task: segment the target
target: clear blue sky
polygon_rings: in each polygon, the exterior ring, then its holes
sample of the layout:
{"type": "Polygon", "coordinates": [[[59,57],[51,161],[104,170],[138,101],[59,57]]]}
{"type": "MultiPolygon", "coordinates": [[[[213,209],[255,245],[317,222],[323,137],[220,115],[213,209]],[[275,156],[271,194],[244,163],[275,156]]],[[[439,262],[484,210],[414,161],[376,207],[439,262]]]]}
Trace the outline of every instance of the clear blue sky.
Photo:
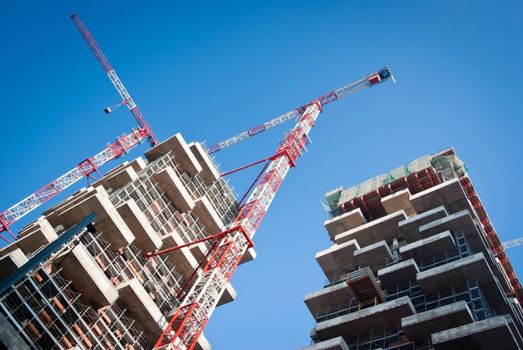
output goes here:
{"type": "MultiPolygon", "coordinates": [[[[127,1],[100,2],[80,1],[5,1],[0,4],[0,28],[2,35],[0,94],[2,103],[1,141],[0,206],[3,210],[100,150],[105,144],[135,125],[128,111],[121,109],[108,117],[101,112],[106,105],[118,103],[118,96],[68,17],[74,10],[85,21],[161,140],[179,131],[189,140],[206,140],[210,144],[290,110],[315,97],[354,80],[388,63],[394,71],[399,82],[366,90],[326,107],[311,135],[313,144],[283,185],[255,239],[258,259],[239,268],[232,281],[239,294],[236,302],[218,309],[204,332],[216,350],[293,349],[308,343],[313,320],[302,301],[305,294],[321,288],[324,278],[314,259],[315,252],[330,246],[323,224],[325,217],[319,202],[324,192],[340,185],[350,186],[421,156],[453,145],[470,170],[471,177],[502,240],[523,236],[518,197],[523,197],[521,152],[523,148],[521,108],[523,82],[519,75],[522,59],[523,5],[522,1],[298,1],[247,2],[127,1]]],[[[216,156],[225,171],[273,152],[284,127],[216,156]]],[[[508,251],[517,270],[523,278],[521,247],[508,251]]],[[[240,193],[253,171],[230,178],[240,193]]],[[[147,149],[145,145],[131,154],[134,158],[147,149]]]]}

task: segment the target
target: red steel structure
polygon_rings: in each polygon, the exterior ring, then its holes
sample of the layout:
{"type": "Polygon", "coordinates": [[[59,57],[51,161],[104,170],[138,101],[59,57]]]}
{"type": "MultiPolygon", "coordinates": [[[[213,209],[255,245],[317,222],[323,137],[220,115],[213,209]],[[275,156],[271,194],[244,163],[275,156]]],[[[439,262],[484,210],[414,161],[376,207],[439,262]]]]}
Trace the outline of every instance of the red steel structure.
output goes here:
{"type": "MultiPolygon", "coordinates": [[[[359,81],[325,95],[306,105],[295,126],[286,135],[275,153],[269,160],[259,181],[229,229],[217,235],[211,236],[205,240],[214,240],[207,263],[193,285],[184,296],[182,303],[155,345],[155,349],[166,349],[189,350],[194,348],[201,333],[206,325],[235,270],[248,248],[253,246],[252,239],[277,192],[291,167],[295,167],[297,158],[301,156],[307,143],[308,136],[318,117],[324,105],[365,87],[373,86],[388,79],[391,75],[387,67],[368,76],[359,81]]],[[[182,247],[175,247],[146,255],[148,257],[159,255],[182,247]]],[[[203,240],[198,240],[187,245],[195,244],[203,240]]]]}
{"type": "Polygon", "coordinates": [[[79,18],[76,14],[72,14],[71,18],[82,36],[98,61],[107,75],[122,99],[122,103],[130,110],[137,122],[140,128],[145,130],[147,134],[147,138],[151,146],[152,147],[158,144],[158,140],[136,104],[117,75],[115,71],[103,53],[101,49],[84,23],[79,18]]]}
{"type": "Polygon", "coordinates": [[[147,133],[145,129],[135,129],[129,133],[118,138],[99,153],[79,163],[76,167],[6,210],[0,213],[0,237],[8,243],[12,243],[11,240],[5,237],[1,232],[8,232],[13,240],[17,240],[16,236],[9,230],[9,226],[36,208],[81,179],[85,177],[90,179],[100,166],[114,159],[121,157],[143,141],[146,137],[147,133]]]}
{"type": "Polygon", "coordinates": [[[0,213],[0,238],[8,243],[12,243],[10,239],[4,236],[1,232],[8,232],[12,239],[17,240],[16,236],[10,231],[9,226],[30,212],[79,180],[84,177],[90,179],[93,173],[97,172],[98,167],[111,160],[119,158],[147,138],[151,146],[155,146],[159,142],[139,109],[96,42],[94,38],[85,25],[75,13],[71,17],[77,28],[116,89],[122,98],[122,104],[126,105],[133,115],[137,122],[139,127],[135,129],[131,132],[118,138],[106,148],[102,151],[94,156],[83,161],[79,165],[60,177],[6,210],[0,213]]]}

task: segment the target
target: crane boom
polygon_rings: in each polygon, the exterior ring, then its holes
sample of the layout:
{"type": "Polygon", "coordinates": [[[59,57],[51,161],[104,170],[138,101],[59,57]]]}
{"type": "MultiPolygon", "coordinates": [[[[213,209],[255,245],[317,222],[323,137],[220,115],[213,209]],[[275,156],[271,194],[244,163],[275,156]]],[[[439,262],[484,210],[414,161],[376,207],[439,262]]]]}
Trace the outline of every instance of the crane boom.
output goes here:
{"type": "MultiPolygon", "coordinates": [[[[161,336],[155,345],[155,349],[167,349],[190,350],[194,349],[199,336],[210,318],[235,270],[248,248],[253,246],[252,239],[276,194],[291,167],[295,166],[296,159],[303,153],[309,134],[321,111],[322,106],[344,96],[343,87],[308,104],[292,129],[284,138],[255,188],[240,211],[229,229],[217,235],[215,244],[207,263],[193,285],[185,295],[179,308],[172,318],[161,336]]],[[[391,77],[389,69],[385,68],[361,80],[372,81],[376,84],[391,77]]],[[[175,247],[158,252],[146,254],[149,257],[178,249],[175,247]]]]}
{"type": "MultiPolygon", "coordinates": [[[[294,110],[272,119],[241,133],[209,147],[206,151],[210,154],[213,154],[242,141],[257,135],[269,129],[294,119],[298,118],[309,104],[306,104],[294,110]]],[[[383,76],[374,74],[369,75],[364,78],[328,93],[316,99],[314,99],[320,101],[322,106],[340,99],[348,95],[367,87],[371,87],[384,80],[390,78],[394,79],[389,69],[386,67],[378,71],[383,74],[383,76]]]]}
{"type": "Polygon", "coordinates": [[[152,147],[158,144],[159,142],[140,110],[128,92],[120,79],[90,32],[86,26],[74,12],[71,16],[72,20],[89,47],[107,75],[122,99],[122,103],[130,110],[141,129],[145,129],[147,132],[147,139],[152,147]]]}
{"type": "Polygon", "coordinates": [[[503,248],[506,249],[507,249],[523,245],[523,237],[521,237],[519,238],[503,242],[502,243],[503,248]]]}
{"type": "MultiPolygon", "coordinates": [[[[1,213],[0,214],[0,232],[6,231],[10,232],[8,227],[15,222],[36,208],[84,177],[89,177],[92,173],[97,171],[97,168],[109,161],[120,157],[139,144],[148,136],[147,130],[143,128],[141,129],[134,129],[129,133],[118,138],[99,153],[83,161],[71,170],[1,213]]],[[[12,233],[11,237],[16,238],[12,233]]]]}

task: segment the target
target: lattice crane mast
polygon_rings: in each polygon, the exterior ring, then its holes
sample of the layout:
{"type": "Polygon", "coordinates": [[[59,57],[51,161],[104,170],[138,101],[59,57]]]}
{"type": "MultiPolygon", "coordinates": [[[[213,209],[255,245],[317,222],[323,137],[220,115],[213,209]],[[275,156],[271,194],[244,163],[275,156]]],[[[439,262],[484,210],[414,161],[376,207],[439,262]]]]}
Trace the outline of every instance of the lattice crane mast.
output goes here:
{"type": "Polygon", "coordinates": [[[192,350],[195,346],[199,336],[207,323],[235,270],[247,249],[253,246],[252,239],[277,192],[291,167],[294,167],[297,159],[303,152],[310,132],[323,106],[348,94],[363,88],[376,85],[390,78],[391,74],[388,68],[384,68],[359,81],[325,95],[298,109],[303,111],[300,115],[295,126],[286,135],[275,153],[262,171],[263,175],[231,225],[226,231],[182,246],[176,247],[145,255],[149,257],[158,255],[207,240],[215,240],[207,256],[208,261],[190,289],[181,297],[182,303],[155,345],[156,349],[192,350]]]}
{"type": "MultiPolygon", "coordinates": [[[[121,81],[113,68],[103,53],[101,49],[84,23],[79,19],[77,15],[73,13],[71,16],[72,20],[89,47],[107,75],[122,99],[122,103],[131,111],[139,126],[147,134],[147,138],[151,146],[156,146],[159,142],[152,130],[139,109],[121,81]]],[[[106,109],[106,111],[110,111],[110,109],[106,109]]]]}
{"type": "Polygon", "coordinates": [[[83,161],[76,167],[52,182],[6,210],[0,213],[0,238],[9,243],[12,242],[1,233],[7,231],[12,238],[16,240],[16,236],[9,230],[9,226],[30,212],[79,180],[84,177],[90,177],[92,173],[96,172],[97,168],[109,161],[120,157],[145,139],[148,140],[151,146],[155,146],[159,142],[139,109],[96,42],[94,38],[85,25],[74,13],[71,18],[89,47],[115,87],[122,99],[122,104],[126,105],[133,115],[137,122],[139,127],[133,130],[129,133],[118,138],[106,148],[102,151],[94,156],[83,161]]]}
{"type": "MultiPolygon", "coordinates": [[[[267,130],[289,121],[297,119],[304,111],[309,104],[305,104],[292,111],[289,112],[256,126],[250,129],[207,148],[208,154],[213,154],[233,145],[257,135],[267,130]]],[[[369,81],[367,77],[366,77],[327,94],[317,99],[319,100],[322,106],[335,101],[350,94],[354,93],[365,87],[373,86],[375,83],[369,81]]],[[[394,78],[391,74],[390,78],[394,81],[394,78]]],[[[384,78],[380,77],[379,79],[388,79],[388,77],[384,78]]]]}
{"type": "Polygon", "coordinates": [[[97,172],[97,168],[111,160],[118,158],[125,154],[131,149],[142,142],[148,135],[141,129],[134,129],[133,131],[118,138],[106,148],[92,157],[88,158],[80,163],[74,168],[50,183],[1,213],[0,214],[0,238],[4,239],[6,242],[11,243],[9,239],[5,238],[1,233],[5,231],[9,232],[11,237],[16,240],[16,236],[9,230],[9,226],[36,208],[81,179],[85,177],[89,177],[95,172],[97,172]]]}

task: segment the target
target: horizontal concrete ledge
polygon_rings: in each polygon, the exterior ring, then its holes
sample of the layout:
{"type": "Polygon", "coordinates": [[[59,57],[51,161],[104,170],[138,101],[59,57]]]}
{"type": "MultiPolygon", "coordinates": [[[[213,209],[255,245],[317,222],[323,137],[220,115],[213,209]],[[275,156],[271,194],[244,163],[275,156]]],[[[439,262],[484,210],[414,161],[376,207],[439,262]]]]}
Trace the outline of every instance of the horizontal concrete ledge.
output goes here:
{"type": "Polygon", "coordinates": [[[432,333],[443,331],[447,329],[456,327],[473,322],[473,317],[471,312],[465,301],[460,301],[458,302],[447,305],[406,317],[401,320],[401,326],[406,332],[409,338],[420,344],[424,344],[428,341],[429,337],[432,333]]]}
{"type": "Polygon", "coordinates": [[[248,249],[247,250],[243,256],[239,264],[241,264],[240,265],[254,260],[255,259],[256,259],[257,254],[254,248],[252,247],[248,249]]]}
{"type": "Polygon", "coordinates": [[[362,247],[378,241],[391,239],[397,236],[399,232],[398,227],[398,223],[406,219],[405,211],[399,211],[367,223],[342,233],[335,235],[334,241],[339,244],[355,238],[362,247]]]}
{"type": "Polygon", "coordinates": [[[505,350],[514,349],[520,349],[510,329],[505,316],[498,316],[475,322],[464,325],[432,334],[431,338],[434,348],[438,350],[465,349],[475,349],[482,350],[501,349],[505,350]]]}
{"type": "Polygon", "coordinates": [[[202,167],[203,171],[202,172],[202,178],[205,184],[211,185],[221,176],[219,171],[211,159],[202,145],[198,142],[193,142],[188,145],[191,150],[198,161],[202,167]]]}
{"type": "Polygon", "coordinates": [[[434,208],[444,205],[450,213],[456,212],[465,209],[469,209],[470,206],[466,196],[461,186],[458,178],[457,178],[447,181],[411,196],[410,200],[416,212],[421,213],[434,208]]]}
{"type": "Polygon", "coordinates": [[[368,266],[374,268],[384,266],[387,262],[392,260],[392,253],[386,241],[379,241],[375,243],[364,247],[354,251],[354,259],[352,263],[361,266],[368,266]]]}
{"type": "Polygon", "coordinates": [[[324,225],[329,235],[332,241],[336,235],[355,228],[366,223],[366,219],[364,217],[360,208],[358,208],[348,212],[340,215],[325,221],[324,225]]]}
{"type": "Polygon", "coordinates": [[[136,278],[130,280],[119,285],[118,290],[120,296],[118,300],[118,304],[122,305],[126,308],[129,315],[131,317],[136,321],[136,327],[139,329],[144,331],[144,335],[151,344],[154,344],[162,332],[167,323],[165,318],[160,310],[144,288],[136,278]]]}
{"type": "Polygon", "coordinates": [[[410,217],[403,221],[399,222],[399,227],[405,229],[406,229],[410,226],[414,225],[418,227],[419,226],[426,224],[433,221],[444,217],[448,215],[448,214],[444,206],[440,206],[433,209],[424,212],[414,216],[410,217]]]}
{"type": "Polygon", "coordinates": [[[407,242],[411,243],[422,238],[419,231],[419,227],[426,224],[431,222],[442,218],[448,215],[448,214],[444,206],[440,206],[433,209],[424,212],[399,222],[398,226],[401,233],[404,237],[407,242]]]}
{"type": "Polygon", "coordinates": [[[184,184],[180,178],[176,173],[172,167],[168,167],[153,176],[162,190],[172,202],[176,208],[182,212],[190,211],[194,206],[194,202],[184,184]]]}
{"type": "Polygon", "coordinates": [[[19,248],[24,254],[29,255],[42,247],[55,240],[58,236],[57,234],[48,221],[43,216],[26,226],[19,234],[18,240],[0,250],[0,256],[3,256],[19,248]]]}
{"type": "Polygon", "coordinates": [[[396,288],[400,286],[409,285],[409,282],[416,280],[416,275],[420,272],[419,268],[414,259],[410,259],[401,261],[393,265],[385,267],[379,270],[378,271],[378,277],[381,282],[384,289],[389,290],[396,290],[396,288]]]}
{"type": "Polygon", "coordinates": [[[396,328],[402,318],[414,314],[415,310],[409,298],[406,296],[354,312],[349,314],[336,317],[332,319],[317,323],[314,332],[323,340],[339,336],[344,336],[353,339],[361,334],[367,334],[373,330],[377,330],[381,331],[385,328],[390,329],[396,328]]]}
{"type": "Polygon", "coordinates": [[[350,350],[344,339],[341,337],[337,337],[332,339],[331,339],[314,344],[304,347],[303,347],[298,350],[350,350]]]}
{"type": "Polygon", "coordinates": [[[355,251],[361,248],[356,240],[350,240],[340,244],[335,244],[324,250],[317,253],[315,257],[316,260],[327,277],[332,283],[331,276],[341,273],[343,268],[352,265],[354,251],[355,251]]]}
{"type": "Polygon", "coordinates": [[[195,348],[195,350],[211,350],[211,345],[203,333],[201,333],[197,341],[195,348]]]}
{"type": "Polygon", "coordinates": [[[443,265],[426,270],[417,274],[417,279],[422,289],[426,292],[436,291],[441,290],[444,285],[447,288],[454,288],[461,291],[467,287],[466,280],[477,280],[480,286],[494,282],[494,277],[484,257],[483,253],[476,253],[476,254],[456,260],[443,265]]]}
{"type": "Polygon", "coordinates": [[[331,286],[327,287],[311,293],[307,294],[304,299],[306,305],[313,316],[317,315],[320,313],[325,313],[329,309],[331,310],[337,308],[335,306],[348,305],[351,299],[354,298],[354,294],[345,281],[331,286]]]}
{"type": "Polygon", "coordinates": [[[217,305],[220,306],[226,304],[235,300],[237,296],[237,292],[236,291],[230,283],[228,283],[222,295],[221,296],[217,305]]]}
{"type": "Polygon", "coordinates": [[[17,270],[27,262],[29,262],[25,254],[18,247],[0,258],[0,280],[6,277],[17,270]]]}
{"type": "Polygon", "coordinates": [[[71,281],[72,285],[77,291],[81,293],[81,300],[88,305],[91,305],[97,308],[111,304],[118,298],[118,293],[114,286],[94,260],[83,244],[79,244],[73,250],[58,258],[59,265],[62,269],[62,273],[65,278],[71,281]]]}
{"type": "Polygon", "coordinates": [[[195,157],[180,133],[178,133],[162,142],[156,146],[145,152],[145,156],[149,161],[153,161],[170,152],[173,154],[181,169],[189,174],[189,175],[194,176],[203,169],[195,157]]]}
{"type": "Polygon", "coordinates": [[[403,210],[408,217],[415,215],[416,213],[415,209],[414,209],[410,200],[411,195],[409,189],[404,189],[382,198],[381,202],[387,214],[391,214],[395,212],[403,210]]]}
{"type": "Polygon", "coordinates": [[[464,210],[444,217],[423,225],[419,227],[420,234],[424,236],[429,236],[434,234],[443,230],[447,230],[456,231],[466,229],[462,226],[471,225],[472,230],[475,227],[471,216],[468,210],[464,210]]]}
{"type": "Polygon", "coordinates": [[[426,261],[432,259],[438,260],[447,256],[452,256],[458,253],[454,239],[450,231],[444,231],[420,240],[408,244],[399,248],[400,255],[404,258],[413,258],[418,261],[426,261]]]}

